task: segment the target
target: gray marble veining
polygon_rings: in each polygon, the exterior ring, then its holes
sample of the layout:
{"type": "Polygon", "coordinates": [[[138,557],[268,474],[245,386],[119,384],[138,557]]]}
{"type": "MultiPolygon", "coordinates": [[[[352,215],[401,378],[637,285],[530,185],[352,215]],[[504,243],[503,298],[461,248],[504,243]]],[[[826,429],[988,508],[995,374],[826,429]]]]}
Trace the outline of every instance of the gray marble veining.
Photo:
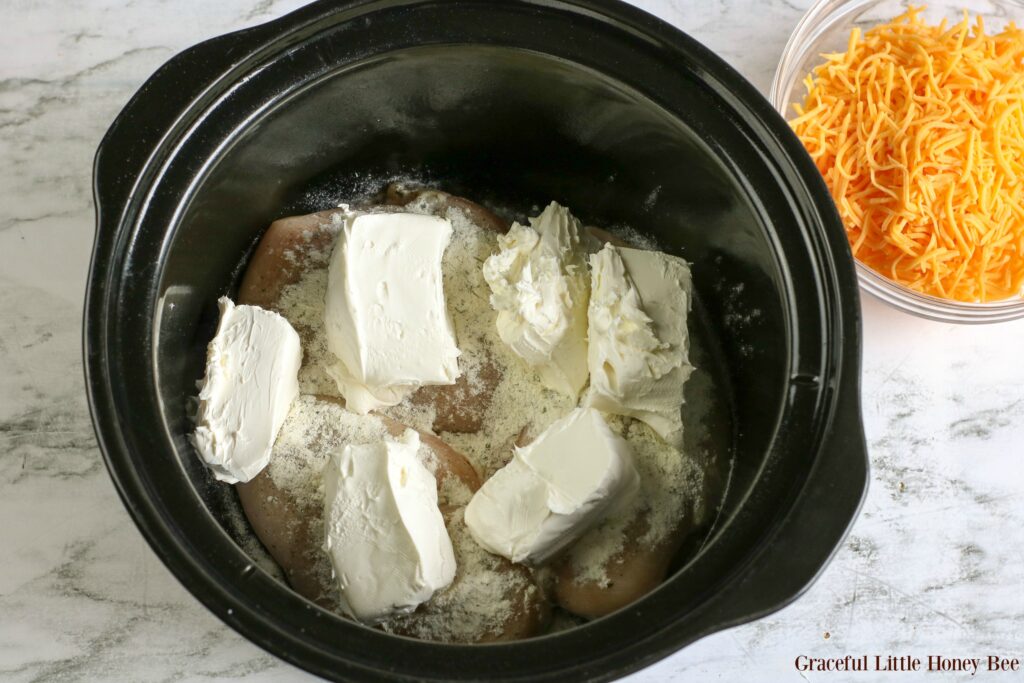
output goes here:
{"type": "MultiPolygon", "coordinates": [[[[270,19],[302,4],[296,0],[211,3],[198,0],[13,0],[0,23],[0,159],[0,382],[0,679],[14,681],[85,680],[166,681],[243,678],[248,681],[309,680],[308,676],[257,649],[221,623],[183,589],[149,550],[120,503],[99,458],[86,408],[79,350],[81,301],[93,230],[90,178],[92,155],[109,122],[146,77],[173,53],[205,38],[270,19]]],[[[1024,362],[1021,357],[1024,322],[990,327],[959,327],[916,320],[866,299],[863,398],[873,473],[869,497],[851,535],[816,585],[793,605],[760,621],[714,635],[631,678],[637,681],[687,680],[770,681],[831,678],[793,670],[796,655],[891,654],[1024,655],[1024,362]]],[[[785,41],[807,4],[806,0],[643,0],[636,3],[701,39],[765,92],[785,41]]],[[[856,680],[882,680],[885,675],[868,673],[856,680]]]]}

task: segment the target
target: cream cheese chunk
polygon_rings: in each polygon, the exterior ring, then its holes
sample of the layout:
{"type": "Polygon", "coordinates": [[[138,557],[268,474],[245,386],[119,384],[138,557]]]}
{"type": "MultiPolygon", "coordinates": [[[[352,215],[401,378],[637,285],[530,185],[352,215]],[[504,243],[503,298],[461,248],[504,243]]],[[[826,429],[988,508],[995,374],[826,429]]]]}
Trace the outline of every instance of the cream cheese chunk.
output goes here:
{"type": "Polygon", "coordinates": [[[598,411],[590,408],[578,408],[566,417],[555,422],[528,446],[516,449],[512,460],[483,484],[466,507],[465,520],[471,535],[485,549],[515,562],[541,563],[571,543],[634,495],[640,483],[627,442],[612,431],[598,411]]]}
{"type": "Polygon", "coordinates": [[[358,213],[345,210],[341,214],[344,222],[330,260],[324,317],[328,347],[339,361],[328,369],[351,411],[363,414],[380,407],[395,405],[420,386],[453,384],[459,375],[458,355],[453,327],[447,312],[442,282],[441,259],[453,233],[449,221],[432,216],[403,213],[358,213]]]}
{"type": "Polygon", "coordinates": [[[454,550],[439,508],[435,478],[416,456],[420,444],[417,432],[408,429],[399,441],[384,440],[364,445],[346,445],[333,455],[324,472],[324,500],[325,549],[331,560],[340,592],[342,609],[362,622],[373,623],[391,615],[410,612],[453,581],[456,571],[454,550]]]}
{"type": "Polygon", "coordinates": [[[681,450],[683,442],[682,407],[684,386],[692,371],[688,358],[689,340],[687,322],[691,301],[692,284],[689,267],[683,259],[662,253],[607,245],[599,252],[591,256],[592,280],[588,317],[590,387],[584,403],[605,412],[636,418],[646,423],[669,444],[681,450]]]}
{"type": "Polygon", "coordinates": [[[218,480],[229,483],[248,482],[267,465],[278,433],[299,390],[297,377],[302,357],[299,337],[288,321],[277,313],[255,306],[237,305],[223,296],[219,301],[220,317],[215,337],[208,345],[205,376],[201,384],[193,443],[199,454],[218,480]]]}
{"type": "Polygon", "coordinates": [[[497,312],[497,327],[500,338],[530,365],[535,367],[547,387],[575,398],[587,381],[587,309],[589,282],[585,251],[581,243],[581,224],[567,209],[553,202],[540,215],[529,220],[530,226],[514,223],[507,234],[498,237],[499,251],[488,258],[483,267],[483,275],[491,290],[491,305],[497,312]]]}

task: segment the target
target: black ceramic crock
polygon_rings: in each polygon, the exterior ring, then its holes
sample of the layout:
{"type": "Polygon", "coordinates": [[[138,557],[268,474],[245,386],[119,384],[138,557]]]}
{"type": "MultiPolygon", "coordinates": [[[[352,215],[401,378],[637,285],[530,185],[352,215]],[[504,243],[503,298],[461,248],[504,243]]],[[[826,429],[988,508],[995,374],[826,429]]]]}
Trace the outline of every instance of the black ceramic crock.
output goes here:
{"type": "Polygon", "coordinates": [[[150,78],[113,123],[94,162],[97,229],[85,310],[85,366],[93,419],[107,465],[125,504],[154,550],[187,588],[226,623],[269,651],[320,676],[342,680],[607,680],[637,670],[705,635],[776,611],[800,595],[820,573],[856,515],[866,487],[867,465],[859,408],[860,323],[854,270],[843,231],[820,176],[794,136],[765,100],[731,68],[688,36],[636,9],[612,0],[324,0],[270,23],[202,43],[175,57],[150,78]],[[323,208],[397,177],[412,178],[522,212],[555,198],[595,225],[631,225],[691,261],[704,321],[713,331],[732,394],[735,465],[719,523],[710,537],[658,590],[620,612],[570,631],[511,644],[468,646],[441,645],[390,636],[339,618],[304,600],[260,569],[233,539],[225,520],[238,511],[199,464],[187,441],[186,402],[202,372],[203,350],[214,329],[216,298],[234,290],[247,255],[264,227],[280,216],[323,208]]]}

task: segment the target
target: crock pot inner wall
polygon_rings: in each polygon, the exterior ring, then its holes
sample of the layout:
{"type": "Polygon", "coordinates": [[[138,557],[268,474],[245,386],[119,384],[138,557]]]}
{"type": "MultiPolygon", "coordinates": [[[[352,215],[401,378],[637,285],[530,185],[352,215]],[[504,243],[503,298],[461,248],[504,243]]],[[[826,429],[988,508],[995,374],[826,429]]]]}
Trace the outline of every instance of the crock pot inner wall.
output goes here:
{"type": "Polygon", "coordinates": [[[628,225],[654,238],[662,248],[692,261],[696,287],[729,374],[738,433],[735,445],[736,464],[727,509],[742,503],[760,468],[784,402],[789,365],[788,344],[779,275],[765,226],[741,182],[720,161],[721,144],[741,146],[738,133],[723,119],[716,123],[710,96],[695,83],[680,80],[679,87],[692,89],[692,116],[675,117],[635,91],[585,68],[547,56],[508,48],[460,45],[411,48],[356,64],[316,81],[245,128],[220,156],[190,200],[172,234],[162,274],[156,367],[166,423],[186,473],[221,524],[234,512],[190,448],[185,405],[202,373],[205,345],[215,330],[217,296],[233,292],[248,253],[266,226],[277,217],[327,208],[341,200],[379,189],[389,178],[408,177],[525,214],[553,199],[571,207],[586,223],[602,226],[628,225]]]}

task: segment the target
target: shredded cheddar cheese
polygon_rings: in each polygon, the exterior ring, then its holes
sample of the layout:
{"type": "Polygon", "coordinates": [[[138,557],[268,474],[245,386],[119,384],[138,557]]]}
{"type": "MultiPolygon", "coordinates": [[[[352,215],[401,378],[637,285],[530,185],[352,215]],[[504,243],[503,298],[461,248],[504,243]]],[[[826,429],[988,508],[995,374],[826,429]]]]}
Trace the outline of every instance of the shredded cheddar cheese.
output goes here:
{"type": "Polygon", "coordinates": [[[864,34],[854,28],[844,53],[824,55],[826,60],[806,79],[807,95],[791,124],[823,175],[842,217],[854,257],[879,273],[920,292],[944,298],[973,302],[986,302],[1021,295],[1024,278],[1024,33],[1012,23],[997,35],[986,35],[981,16],[972,25],[967,13],[957,26],[925,24],[920,15],[922,8],[913,8],[891,22],[873,27],[864,34]]]}

